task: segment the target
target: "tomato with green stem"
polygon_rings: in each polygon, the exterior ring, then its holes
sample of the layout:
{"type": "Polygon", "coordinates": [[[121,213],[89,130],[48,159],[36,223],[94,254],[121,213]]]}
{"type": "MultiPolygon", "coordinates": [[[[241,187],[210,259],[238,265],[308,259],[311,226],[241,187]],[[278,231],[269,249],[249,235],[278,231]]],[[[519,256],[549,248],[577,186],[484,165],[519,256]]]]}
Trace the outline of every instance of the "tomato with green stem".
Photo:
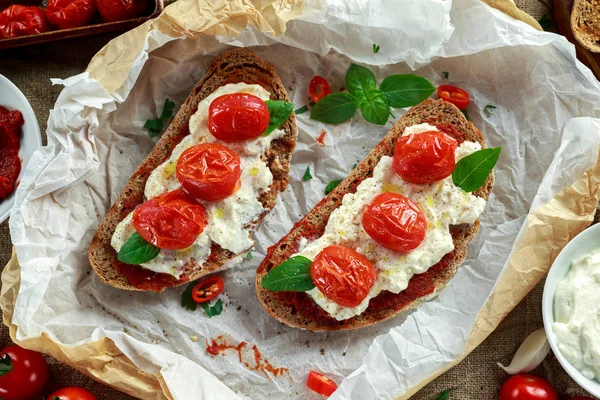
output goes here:
{"type": "Polygon", "coordinates": [[[30,398],[42,391],[48,379],[48,366],[42,354],[37,352],[25,349],[17,345],[11,345],[2,350],[0,354],[0,398],[7,400],[25,400],[30,398]]]}

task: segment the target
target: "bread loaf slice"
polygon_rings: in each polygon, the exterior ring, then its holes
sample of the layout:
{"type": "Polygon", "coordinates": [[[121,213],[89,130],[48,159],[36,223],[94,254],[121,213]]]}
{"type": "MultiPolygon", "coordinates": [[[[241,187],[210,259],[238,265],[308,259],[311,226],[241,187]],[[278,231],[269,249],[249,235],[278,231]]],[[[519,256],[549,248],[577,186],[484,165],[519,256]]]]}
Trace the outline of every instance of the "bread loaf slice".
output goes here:
{"type": "MultiPolygon", "coordinates": [[[[259,84],[271,93],[271,99],[290,101],[287,93],[273,66],[247,49],[233,49],[222,54],[214,60],[208,72],[194,88],[158,142],[138,168],[106,215],[91,243],[89,251],[89,260],[92,267],[102,281],[115,287],[127,290],[142,290],[133,285],[116,267],[118,253],[111,247],[111,239],[118,223],[144,201],[144,190],[146,182],[152,171],[169,158],[174,148],[189,132],[189,119],[197,110],[199,102],[225,84],[242,82],[250,84],[259,84]]],[[[296,115],[292,114],[280,128],[286,133],[281,139],[274,140],[263,158],[273,175],[273,182],[270,186],[270,190],[262,193],[259,198],[265,211],[252,223],[255,227],[274,206],[279,192],[288,186],[290,163],[297,137],[296,115]]],[[[222,267],[237,255],[213,243],[210,256],[201,266],[192,259],[184,266],[184,276],[180,280],[165,274],[149,273],[147,279],[161,283],[153,290],[160,291],[168,287],[177,286],[191,280],[197,279],[222,267]]],[[[127,268],[142,268],[137,265],[127,268]]]]}
{"type": "Polygon", "coordinates": [[[579,43],[592,52],[600,52],[600,0],[574,0],[571,16],[571,26],[574,36],[579,43]]]}
{"type": "MultiPolygon", "coordinates": [[[[382,156],[392,156],[396,141],[403,133],[406,127],[417,124],[429,123],[461,142],[466,141],[478,142],[485,148],[484,138],[471,122],[467,121],[458,108],[447,102],[440,100],[427,100],[409,110],[395,125],[386,136],[354,170],[339,184],[337,188],[321,201],[276,244],[269,248],[267,256],[258,268],[255,280],[256,291],[259,300],[267,311],[277,320],[289,326],[312,331],[350,330],[370,325],[390,318],[400,313],[413,309],[423,302],[433,297],[444,288],[466,256],[468,243],[476,234],[479,228],[479,222],[450,227],[455,249],[426,272],[412,277],[406,290],[396,294],[385,291],[370,301],[369,306],[362,314],[346,320],[339,321],[330,316],[305,293],[289,292],[272,292],[262,288],[260,283],[267,273],[297,252],[301,238],[306,238],[309,242],[322,236],[331,213],[342,204],[342,198],[347,193],[354,193],[358,185],[365,179],[373,175],[373,171],[382,156]]],[[[483,187],[473,194],[487,199],[493,185],[493,176],[491,173],[483,187]]]]}

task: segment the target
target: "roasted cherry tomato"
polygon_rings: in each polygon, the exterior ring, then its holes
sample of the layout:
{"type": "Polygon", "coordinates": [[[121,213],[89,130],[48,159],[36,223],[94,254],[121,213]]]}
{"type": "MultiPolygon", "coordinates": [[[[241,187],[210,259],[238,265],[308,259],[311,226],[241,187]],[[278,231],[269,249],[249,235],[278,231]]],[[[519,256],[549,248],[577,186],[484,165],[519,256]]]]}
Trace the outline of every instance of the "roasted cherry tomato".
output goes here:
{"type": "Polygon", "coordinates": [[[24,6],[16,4],[8,7],[0,13],[0,39],[17,37],[36,34],[48,31],[48,25],[44,11],[40,8],[35,6],[24,6]]]}
{"type": "Polygon", "coordinates": [[[315,103],[317,102],[327,95],[331,93],[331,89],[329,84],[323,77],[319,76],[314,76],[309,85],[309,93],[311,98],[315,103]]]}
{"type": "Polygon", "coordinates": [[[467,109],[469,102],[469,96],[467,92],[460,88],[453,86],[447,85],[443,85],[438,87],[437,92],[438,96],[442,99],[455,105],[461,110],[467,109]]]}
{"type": "Polygon", "coordinates": [[[189,148],[183,152],[177,162],[176,171],[177,177],[184,189],[197,198],[210,201],[223,199],[233,193],[238,188],[241,174],[240,158],[234,151],[225,146],[214,143],[204,143],[189,148]]]}
{"type": "Polygon", "coordinates": [[[412,134],[401,137],[396,144],[393,159],[393,168],[396,174],[408,182],[419,184],[426,184],[435,182],[443,179],[451,175],[455,167],[455,151],[458,146],[458,142],[453,138],[447,134],[435,131],[430,131],[417,134],[412,134]]]}
{"type": "Polygon", "coordinates": [[[313,262],[310,269],[311,276],[317,288],[329,299],[344,307],[356,307],[365,299],[376,279],[376,272],[370,261],[363,255],[350,248],[339,245],[332,245],[323,249],[317,256],[313,262]]]}
{"type": "Polygon", "coordinates": [[[4,359],[3,364],[8,363],[7,354],[10,358],[10,364],[13,368],[0,377],[0,398],[7,400],[26,400],[36,395],[41,392],[48,379],[48,367],[42,354],[34,351],[24,349],[17,345],[11,345],[2,350],[0,357],[4,359]]]}
{"type": "Polygon", "coordinates": [[[49,0],[46,9],[46,14],[48,21],[62,29],[66,29],[84,26],[92,19],[96,11],[96,4],[95,0],[49,0]]]}
{"type": "Polygon", "coordinates": [[[134,211],[132,222],[134,227],[143,239],[162,249],[180,250],[191,246],[204,229],[207,223],[206,211],[203,205],[182,189],[178,189],[153,198],[144,203],[134,211]]]}
{"type": "Polygon", "coordinates": [[[215,277],[210,277],[200,282],[192,288],[192,296],[193,300],[197,303],[202,303],[207,302],[215,298],[222,292],[224,285],[223,280],[219,277],[213,276],[215,277]]]}
{"type": "Polygon", "coordinates": [[[235,93],[221,96],[212,101],[209,108],[208,127],[213,136],[225,142],[236,142],[254,139],[260,136],[267,130],[270,120],[270,116],[267,104],[263,100],[256,96],[244,93],[235,93]]]}
{"type": "Polygon", "coordinates": [[[371,238],[385,248],[398,252],[407,252],[416,248],[424,240],[425,236],[427,223],[425,217],[422,212],[414,202],[402,195],[388,192],[376,196],[367,206],[362,218],[362,224],[363,228],[371,238]]]}
{"type": "Polygon", "coordinates": [[[511,377],[505,382],[500,391],[499,400],[557,400],[557,394],[550,384],[546,380],[532,375],[523,374],[521,375],[516,375],[511,377]]]}
{"type": "Polygon", "coordinates": [[[147,0],[96,0],[99,13],[104,21],[109,22],[121,21],[138,17],[143,13],[147,6],[147,0]]]}
{"type": "Polygon", "coordinates": [[[56,400],[57,397],[60,400],[96,400],[96,398],[93,394],[86,390],[82,388],[78,387],[66,387],[54,392],[47,397],[47,400],[56,400]]]}
{"type": "Polygon", "coordinates": [[[337,388],[337,384],[332,380],[321,374],[315,371],[311,370],[309,373],[306,385],[308,388],[317,393],[325,396],[329,396],[333,394],[337,388]]]}

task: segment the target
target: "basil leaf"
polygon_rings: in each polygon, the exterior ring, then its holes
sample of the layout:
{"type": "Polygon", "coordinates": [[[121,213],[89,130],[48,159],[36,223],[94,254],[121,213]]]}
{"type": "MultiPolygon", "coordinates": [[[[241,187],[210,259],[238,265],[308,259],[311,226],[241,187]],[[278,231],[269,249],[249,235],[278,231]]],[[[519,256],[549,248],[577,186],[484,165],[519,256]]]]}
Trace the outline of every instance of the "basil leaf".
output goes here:
{"type": "Polygon", "coordinates": [[[214,316],[220,315],[223,309],[222,299],[218,299],[214,306],[211,306],[209,302],[201,303],[201,306],[209,318],[211,318],[214,316]]]}
{"type": "Polygon", "coordinates": [[[449,395],[452,390],[453,389],[447,389],[442,392],[437,399],[438,400],[447,400],[449,397],[449,395]]]}
{"type": "Polygon", "coordinates": [[[149,261],[155,258],[160,253],[160,249],[142,238],[136,231],[125,243],[121,248],[118,254],[118,260],[127,264],[138,265],[149,261]]]}
{"type": "Polygon", "coordinates": [[[159,118],[151,119],[146,121],[144,128],[149,130],[149,136],[152,138],[156,136],[160,135],[163,129],[163,122],[171,118],[173,113],[172,112],[176,104],[167,98],[163,107],[161,115],[159,118]]]}
{"type": "Polygon", "coordinates": [[[470,121],[470,119],[467,109],[462,109],[464,110],[460,110],[461,112],[464,116],[467,121],[470,121]]]}
{"type": "Polygon", "coordinates": [[[346,88],[350,94],[357,96],[366,91],[376,89],[377,82],[374,74],[368,69],[359,65],[355,64],[351,64],[346,74],[345,78],[346,88]]]}
{"type": "Polygon", "coordinates": [[[375,53],[375,54],[379,52],[380,48],[380,46],[376,44],[373,44],[373,53],[375,53]]]}
{"type": "Polygon", "coordinates": [[[303,181],[307,181],[312,179],[313,178],[310,172],[310,171],[309,167],[307,167],[303,177],[303,181]]]}
{"type": "Polygon", "coordinates": [[[442,73],[443,79],[448,79],[449,77],[449,73],[447,71],[443,71],[442,73]]]}
{"type": "Polygon", "coordinates": [[[380,90],[384,92],[384,95],[392,108],[402,108],[414,106],[428,98],[436,89],[427,79],[413,74],[405,74],[401,75],[393,75],[388,77],[381,83],[380,90]]]}
{"type": "Polygon", "coordinates": [[[4,357],[0,358],[0,376],[4,376],[5,375],[9,372],[13,370],[13,366],[11,360],[11,358],[9,354],[5,354],[4,357]]]}
{"type": "Polygon", "coordinates": [[[326,186],[325,191],[325,195],[327,195],[337,187],[342,181],[343,180],[333,180],[326,186]]]}
{"type": "Polygon", "coordinates": [[[305,105],[304,106],[294,111],[296,115],[299,115],[304,113],[308,111],[308,107],[309,106],[305,105]]]}
{"type": "Polygon", "coordinates": [[[144,128],[151,130],[159,131],[159,133],[162,129],[163,125],[161,118],[157,118],[155,119],[147,120],[145,124],[144,123],[144,128]]]}
{"type": "Polygon", "coordinates": [[[487,116],[489,117],[493,115],[493,109],[494,111],[497,107],[493,105],[489,104],[484,107],[484,111],[486,115],[487,116]]]}
{"type": "Polygon", "coordinates": [[[165,101],[161,115],[160,119],[164,121],[164,120],[169,119],[171,118],[173,114],[172,112],[175,106],[175,103],[171,101],[167,98],[165,101]]]}
{"type": "Polygon", "coordinates": [[[369,122],[380,125],[385,125],[390,115],[390,107],[388,102],[381,91],[375,89],[364,92],[364,96],[359,96],[359,106],[362,116],[369,122]]]}
{"type": "Polygon", "coordinates": [[[304,292],[313,289],[315,286],[312,280],[310,273],[311,260],[302,256],[296,256],[289,259],[271,270],[262,280],[261,285],[264,288],[271,291],[291,291],[304,292]]]}
{"type": "Polygon", "coordinates": [[[246,256],[246,259],[251,260],[253,260],[253,256],[251,252],[248,252],[246,256]]]}
{"type": "Polygon", "coordinates": [[[350,120],[356,113],[357,106],[355,97],[348,93],[340,92],[336,92],[323,97],[320,101],[315,104],[311,112],[311,119],[330,124],[338,124],[350,120]]]}
{"type": "Polygon", "coordinates": [[[491,171],[498,161],[501,150],[501,146],[496,148],[489,148],[480,150],[465,157],[458,161],[452,174],[452,179],[454,184],[466,192],[472,192],[480,188],[485,182],[491,171]]]}
{"type": "Polygon", "coordinates": [[[195,286],[199,281],[197,280],[192,282],[191,282],[182,293],[181,300],[181,306],[186,309],[190,311],[196,311],[197,307],[197,303],[193,300],[192,293],[195,286]]]}
{"type": "Polygon", "coordinates": [[[273,131],[283,124],[290,116],[294,108],[294,104],[280,100],[267,100],[266,102],[269,112],[270,116],[270,120],[269,125],[267,129],[262,136],[267,136],[273,131]]]}

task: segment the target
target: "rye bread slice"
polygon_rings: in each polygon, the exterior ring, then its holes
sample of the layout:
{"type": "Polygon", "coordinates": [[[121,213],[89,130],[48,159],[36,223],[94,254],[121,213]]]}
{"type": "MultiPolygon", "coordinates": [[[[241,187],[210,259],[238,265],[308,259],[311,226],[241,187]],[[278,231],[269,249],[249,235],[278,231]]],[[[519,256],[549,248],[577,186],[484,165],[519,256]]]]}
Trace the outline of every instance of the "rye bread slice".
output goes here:
{"type": "Polygon", "coordinates": [[[571,28],[574,36],[581,45],[593,52],[600,52],[600,0],[574,0],[571,16],[571,28]]]}
{"type": "MultiPolygon", "coordinates": [[[[130,284],[129,280],[116,268],[117,252],[111,247],[111,239],[118,223],[144,201],[144,190],[147,179],[153,170],[168,159],[173,149],[189,132],[189,119],[196,112],[199,102],[225,84],[244,82],[250,84],[259,84],[271,93],[271,99],[290,101],[287,93],[273,66],[247,49],[234,49],[223,53],[215,59],[206,75],[199,81],[153,149],[140,165],[106,215],[91,243],[89,251],[90,264],[101,280],[115,287],[127,290],[142,290],[130,284]]],[[[286,133],[281,139],[274,140],[263,158],[273,174],[273,181],[269,191],[262,193],[259,198],[265,210],[253,223],[255,227],[275,205],[278,193],[286,188],[289,182],[290,163],[297,137],[297,128],[295,114],[293,113],[281,127],[286,133]]],[[[184,266],[185,278],[178,280],[166,278],[166,287],[178,286],[189,280],[194,280],[219,269],[237,255],[214,244],[207,261],[200,265],[192,259],[184,266]]]]}
{"type": "MultiPolygon", "coordinates": [[[[313,331],[349,330],[367,326],[390,318],[400,313],[415,308],[423,302],[434,297],[440,290],[444,288],[466,256],[468,243],[476,234],[479,228],[479,220],[472,224],[466,224],[450,227],[455,249],[425,273],[413,276],[406,290],[398,294],[385,291],[370,301],[369,307],[363,313],[348,320],[338,321],[330,316],[305,293],[285,292],[271,292],[261,287],[260,282],[267,273],[297,252],[300,239],[304,237],[310,241],[320,237],[323,233],[331,212],[341,205],[344,194],[355,192],[358,185],[365,179],[372,176],[374,168],[383,155],[392,156],[395,143],[407,127],[415,124],[428,123],[456,138],[459,142],[466,141],[480,142],[485,148],[485,141],[478,129],[464,117],[460,110],[450,103],[440,100],[427,100],[409,110],[394,126],[385,137],[336,189],[321,201],[276,244],[269,248],[267,256],[257,270],[255,281],[257,297],[266,310],[277,320],[292,327],[313,331]]],[[[484,186],[473,194],[487,199],[493,185],[493,176],[491,173],[484,186]]]]}

